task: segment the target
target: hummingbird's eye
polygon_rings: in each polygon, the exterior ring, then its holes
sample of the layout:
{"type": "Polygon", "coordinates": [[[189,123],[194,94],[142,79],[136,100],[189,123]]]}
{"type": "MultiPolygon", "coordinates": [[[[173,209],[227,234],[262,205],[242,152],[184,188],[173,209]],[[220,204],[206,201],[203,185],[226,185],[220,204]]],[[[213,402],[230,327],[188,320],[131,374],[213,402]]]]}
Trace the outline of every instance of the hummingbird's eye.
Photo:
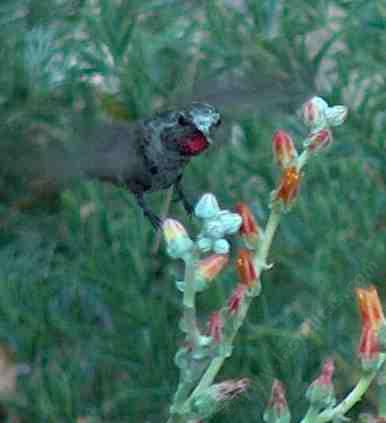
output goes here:
{"type": "Polygon", "coordinates": [[[216,127],[220,126],[222,122],[221,118],[219,118],[215,125],[216,127]]]}
{"type": "Polygon", "coordinates": [[[182,115],[181,114],[178,118],[178,124],[182,126],[186,126],[190,124],[189,120],[187,119],[182,115]]]}

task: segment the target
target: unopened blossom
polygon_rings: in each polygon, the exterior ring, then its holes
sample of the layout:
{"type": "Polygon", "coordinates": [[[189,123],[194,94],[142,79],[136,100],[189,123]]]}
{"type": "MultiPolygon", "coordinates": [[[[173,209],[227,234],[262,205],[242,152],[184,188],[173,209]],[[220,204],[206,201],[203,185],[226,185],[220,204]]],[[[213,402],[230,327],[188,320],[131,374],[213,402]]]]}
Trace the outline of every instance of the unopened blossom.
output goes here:
{"type": "Polygon", "coordinates": [[[170,256],[174,258],[182,258],[193,248],[193,243],[189,237],[185,229],[181,223],[176,220],[168,218],[164,221],[162,225],[162,229],[163,235],[167,245],[167,251],[170,256]]]}
{"type": "Polygon", "coordinates": [[[248,248],[252,249],[256,249],[258,245],[258,242],[262,239],[263,235],[262,229],[258,226],[255,220],[254,216],[249,208],[246,204],[240,202],[235,205],[235,211],[241,216],[242,222],[240,227],[239,232],[245,243],[248,248]]]}
{"type": "Polygon", "coordinates": [[[339,105],[337,106],[329,107],[326,111],[326,116],[328,124],[328,125],[332,127],[336,126],[340,126],[345,120],[347,116],[348,112],[347,106],[339,105]]]}
{"type": "Polygon", "coordinates": [[[369,325],[364,324],[362,327],[361,335],[358,348],[358,356],[361,360],[362,366],[365,370],[373,369],[377,367],[379,361],[380,347],[378,336],[375,330],[369,325]]]}
{"type": "Polygon", "coordinates": [[[239,283],[233,291],[228,301],[228,312],[232,315],[237,314],[239,310],[241,305],[244,300],[247,288],[246,284],[240,283],[239,283]]]}
{"type": "Polygon", "coordinates": [[[327,359],[324,363],[320,374],[318,378],[314,380],[310,386],[307,390],[306,395],[307,398],[314,407],[323,408],[334,406],[336,402],[334,388],[332,380],[333,375],[335,366],[334,365],[334,361],[331,359],[327,359]]]}
{"type": "Polygon", "coordinates": [[[227,264],[229,260],[227,255],[221,254],[213,254],[200,260],[197,267],[197,276],[200,280],[209,282],[215,278],[227,264]]]}
{"type": "Polygon", "coordinates": [[[362,362],[362,366],[366,369],[370,368],[371,369],[377,366],[379,357],[380,349],[379,331],[385,327],[385,319],[380,301],[375,286],[371,286],[367,288],[358,288],[355,290],[362,324],[361,335],[358,348],[358,355],[362,362]]]}
{"type": "Polygon", "coordinates": [[[230,235],[236,233],[239,229],[242,223],[242,221],[240,217],[237,213],[233,213],[228,210],[221,210],[217,216],[217,217],[222,224],[225,233],[230,235]]]}
{"type": "Polygon", "coordinates": [[[294,201],[299,191],[301,176],[297,168],[293,166],[288,168],[284,170],[280,180],[278,189],[274,192],[274,199],[282,202],[285,207],[289,208],[294,201]]]}
{"type": "Polygon", "coordinates": [[[283,130],[277,130],[274,134],[272,139],[272,143],[273,155],[276,163],[280,169],[284,169],[288,167],[294,160],[298,155],[293,141],[289,134],[288,134],[283,130]]]}
{"type": "Polygon", "coordinates": [[[323,128],[327,126],[327,119],[326,114],[328,107],[328,105],[326,101],[320,97],[314,96],[303,105],[303,118],[305,125],[311,128],[311,131],[323,128]]]}
{"type": "Polygon", "coordinates": [[[217,384],[213,384],[193,398],[190,405],[190,416],[194,419],[208,419],[224,407],[228,401],[233,399],[245,391],[249,385],[249,380],[245,378],[237,380],[228,380],[217,384]]]}
{"type": "Polygon", "coordinates": [[[209,219],[214,217],[220,212],[220,208],[217,201],[216,197],[211,193],[205,193],[200,199],[195,207],[194,213],[198,217],[204,219],[209,219]]]}
{"type": "Polygon", "coordinates": [[[285,390],[283,384],[279,381],[275,379],[272,384],[271,397],[267,405],[263,418],[266,423],[290,423],[290,414],[287,403],[285,395],[285,390]]]}
{"type": "Polygon", "coordinates": [[[367,288],[356,288],[355,292],[356,292],[357,301],[360,314],[363,325],[369,325],[372,329],[377,330],[385,323],[385,319],[381,303],[378,294],[376,287],[372,285],[367,288]]]}
{"type": "Polygon", "coordinates": [[[255,286],[258,278],[252,256],[251,252],[242,248],[239,252],[238,257],[236,261],[236,267],[239,277],[240,282],[248,287],[255,286]]]}
{"type": "Polygon", "coordinates": [[[215,240],[213,243],[213,250],[216,254],[220,254],[224,255],[229,253],[230,249],[230,245],[228,241],[227,240],[222,238],[222,239],[215,240]]]}
{"type": "Polygon", "coordinates": [[[224,323],[220,313],[217,311],[212,313],[209,319],[208,326],[208,335],[212,337],[212,338],[216,343],[220,343],[222,338],[222,332],[224,325],[224,323]]]}
{"type": "Polygon", "coordinates": [[[319,131],[315,132],[312,134],[310,136],[306,141],[305,146],[308,150],[309,151],[313,153],[319,152],[325,149],[331,144],[332,140],[332,135],[330,130],[326,129],[322,129],[319,131]]]}

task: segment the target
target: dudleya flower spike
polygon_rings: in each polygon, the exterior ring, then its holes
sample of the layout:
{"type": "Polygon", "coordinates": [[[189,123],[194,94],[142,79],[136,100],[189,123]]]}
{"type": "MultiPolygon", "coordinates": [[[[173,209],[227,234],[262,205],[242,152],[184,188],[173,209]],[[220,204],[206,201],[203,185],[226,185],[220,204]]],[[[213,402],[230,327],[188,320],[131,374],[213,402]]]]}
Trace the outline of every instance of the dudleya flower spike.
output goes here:
{"type": "MultiPolygon", "coordinates": [[[[221,209],[214,195],[207,192],[200,200],[195,209],[195,214],[201,221],[201,230],[194,245],[182,227],[173,221],[169,223],[170,230],[164,231],[168,245],[175,257],[182,256],[185,263],[185,277],[178,287],[183,293],[182,305],[183,311],[180,327],[185,336],[185,344],[176,354],[176,363],[180,370],[180,380],[170,412],[168,423],[186,423],[206,420],[222,408],[225,402],[244,390],[247,384],[244,379],[219,383],[214,382],[226,359],[233,353],[235,337],[245,321],[249,309],[255,297],[259,295],[262,287],[260,281],[263,272],[273,266],[267,264],[271,245],[285,212],[291,208],[298,195],[305,165],[332,142],[331,128],[341,124],[346,117],[347,109],[343,106],[329,107],[326,101],[316,96],[304,105],[303,118],[309,129],[301,154],[297,153],[294,142],[288,134],[281,130],[275,133],[272,140],[273,157],[281,172],[281,176],[271,196],[271,209],[263,231],[259,228],[249,208],[244,204],[238,204],[234,213],[221,209]],[[205,335],[196,313],[196,294],[205,290],[228,262],[227,254],[230,248],[226,237],[239,231],[245,248],[241,249],[236,261],[237,280],[227,301],[211,313],[205,335]],[[215,252],[202,259],[202,253],[208,253],[215,252]],[[183,240],[181,248],[177,240],[183,240]],[[179,248],[171,248],[175,243],[179,248]]],[[[386,332],[383,313],[374,288],[367,290],[358,290],[358,301],[363,323],[362,334],[358,351],[364,370],[358,384],[349,395],[336,406],[332,378],[335,364],[329,359],[324,364],[320,375],[311,383],[306,395],[311,405],[300,423],[323,423],[342,419],[347,412],[359,400],[386,359],[382,349],[386,347],[386,332]],[[384,328],[385,346],[381,341],[384,328]]],[[[291,418],[283,386],[278,380],[274,380],[270,399],[263,418],[266,423],[289,423],[291,418]]]]}

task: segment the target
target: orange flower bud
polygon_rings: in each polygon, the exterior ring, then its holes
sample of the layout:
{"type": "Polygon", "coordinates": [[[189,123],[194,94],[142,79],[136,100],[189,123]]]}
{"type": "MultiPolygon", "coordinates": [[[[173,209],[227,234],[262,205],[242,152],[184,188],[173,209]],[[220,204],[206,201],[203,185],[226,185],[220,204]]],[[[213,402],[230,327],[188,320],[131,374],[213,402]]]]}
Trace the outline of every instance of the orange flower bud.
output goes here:
{"type": "Polygon", "coordinates": [[[240,278],[240,282],[248,287],[251,287],[255,285],[257,281],[257,276],[254,264],[251,255],[251,253],[247,250],[243,249],[239,251],[239,255],[236,262],[236,267],[240,278]]]}
{"type": "Polygon", "coordinates": [[[206,281],[210,281],[214,279],[227,264],[228,262],[228,256],[223,254],[213,254],[199,261],[198,266],[198,271],[197,269],[199,279],[206,281]]]}
{"type": "Polygon", "coordinates": [[[248,206],[242,202],[236,204],[235,209],[236,213],[240,215],[242,219],[242,223],[239,232],[243,238],[249,248],[254,249],[256,248],[258,242],[262,235],[261,228],[258,226],[252,213],[248,206]]]}
{"type": "Polygon", "coordinates": [[[385,320],[382,307],[375,286],[371,286],[367,288],[358,288],[355,290],[362,322],[362,326],[370,326],[374,330],[378,330],[380,326],[384,324],[385,320]]]}
{"type": "Polygon", "coordinates": [[[372,368],[377,365],[380,351],[380,347],[378,337],[376,332],[370,325],[364,324],[362,327],[362,331],[360,340],[358,348],[358,355],[362,362],[362,366],[365,368],[372,368]]]}
{"type": "Polygon", "coordinates": [[[286,168],[297,156],[297,152],[293,141],[291,137],[283,130],[277,130],[274,134],[272,140],[272,146],[274,158],[278,166],[282,169],[286,168]]]}
{"type": "Polygon", "coordinates": [[[366,288],[358,288],[355,290],[362,322],[362,331],[358,349],[358,354],[362,361],[362,366],[366,369],[373,368],[377,365],[380,351],[380,344],[378,336],[378,330],[385,324],[385,319],[376,288],[373,286],[366,288]]]}
{"type": "Polygon", "coordinates": [[[276,191],[275,198],[283,202],[285,206],[289,206],[294,200],[299,190],[299,188],[301,177],[296,167],[290,167],[285,169],[282,175],[280,182],[279,187],[276,191]]]}

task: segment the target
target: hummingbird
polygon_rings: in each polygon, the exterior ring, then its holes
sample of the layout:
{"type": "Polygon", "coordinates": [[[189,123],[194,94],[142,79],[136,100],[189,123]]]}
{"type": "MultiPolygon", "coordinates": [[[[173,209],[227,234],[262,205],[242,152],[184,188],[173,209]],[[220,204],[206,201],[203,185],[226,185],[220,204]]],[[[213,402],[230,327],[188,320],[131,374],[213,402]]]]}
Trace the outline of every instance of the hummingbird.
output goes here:
{"type": "Polygon", "coordinates": [[[173,186],[187,213],[191,215],[193,208],[185,194],[181,183],[184,169],[189,162],[191,158],[204,152],[213,142],[213,134],[215,130],[221,123],[221,115],[214,106],[203,103],[193,103],[188,107],[178,110],[163,112],[151,118],[139,121],[129,125],[121,123],[105,123],[87,132],[93,139],[92,148],[81,159],[81,172],[88,177],[110,182],[116,185],[125,186],[135,197],[144,214],[155,228],[159,228],[162,222],[158,216],[150,209],[145,200],[145,194],[166,189],[173,186]]]}
{"type": "MultiPolygon", "coordinates": [[[[163,190],[174,186],[178,201],[181,201],[187,213],[191,214],[193,209],[183,190],[182,183],[183,171],[191,159],[207,150],[213,142],[213,135],[216,129],[221,123],[221,116],[218,110],[210,104],[195,102],[179,109],[162,112],[152,117],[131,123],[102,121],[85,122],[73,121],[72,135],[80,141],[79,145],[71,151],[63,151],[54,144],[45,150],[33,163],[38,172],[53,190],[67,187],[71,179],[94,179],[111,183],[128,189],[134,196],[139,206],[154,228],[159,228],[162,223],[161,219],[151,209],[146,202],[145,194],[163,190]]],[[[26,160],[27,164],[22,168],[30,167],[31,161],[26,160]]]]}

